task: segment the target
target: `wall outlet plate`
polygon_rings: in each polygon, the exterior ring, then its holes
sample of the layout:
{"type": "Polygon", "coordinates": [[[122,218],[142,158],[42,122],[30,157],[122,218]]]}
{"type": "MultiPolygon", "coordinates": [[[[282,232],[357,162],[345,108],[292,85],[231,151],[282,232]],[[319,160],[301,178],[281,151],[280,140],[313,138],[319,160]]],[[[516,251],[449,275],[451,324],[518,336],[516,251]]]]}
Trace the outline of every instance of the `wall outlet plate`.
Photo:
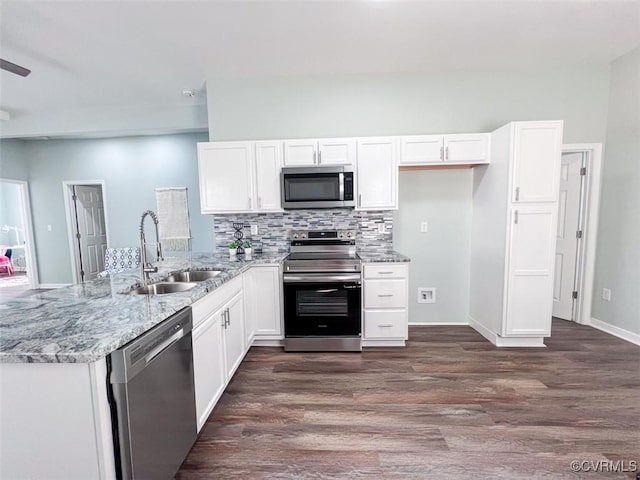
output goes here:
{"type": "Polygon", "coordinates": [[[418,296],[417,303],[436,303],[436,287],[418,287],[418,296]]]}
{"type": "Polygon", "coordinates": [[[383,223],[379,223],[378,226],[378,233],[386,233],[386,225],[383,223]]]}
{"type": "Polygon", "coordinates": [[[424,221],[420,223],[420,232],[423,233],[427,233],[428,231],[428,222],[424,221]]]}
{"type": "Polygon", "coordinates": [[[602,291],[601,298],[606,301],[611,301],[611,290],[607,288],[603,288],[602,291]]]}
{"type": "Polygon", "coordinates": [[[251,224],[250,227],[250,231],[251,235],[258,235],[258,225],[256,224],[251,224]]]}

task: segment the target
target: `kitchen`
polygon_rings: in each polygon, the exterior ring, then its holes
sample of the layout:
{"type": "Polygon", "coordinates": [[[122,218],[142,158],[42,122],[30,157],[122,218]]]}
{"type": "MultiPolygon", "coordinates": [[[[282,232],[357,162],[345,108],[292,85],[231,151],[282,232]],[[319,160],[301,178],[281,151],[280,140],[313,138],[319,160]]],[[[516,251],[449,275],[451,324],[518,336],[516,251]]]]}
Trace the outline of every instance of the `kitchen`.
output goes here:
{"type": "MultiPolygon", "coordinates": [[[[13,168],[6,152],[15,147],[17,167],[28,164],[41,280],[45,285],[71,283],[60,186],[63,180],[105,178],[112,244],[122,246],[135,244],[140,212],[153,206],[153,188],[180,184],[188,188],[195,251],[212,251],[216,221],[199,215],[198,180],[195,146],[197,142],[252,139],[359,137],[363,136],[489,132],[512,120],[564,119],[564,143],[605,140],[609,79],[608,69],[582,66],[563,71],[552,69],[513,73],[507,77],[498,72],[440,73],[353,74],[313,77],[225,80],[211,77],[207,84],[206,104],[184,106],[209,114],[209,133],[186,133],[161,136],[93,139],[2,140],[2,177],[13,168]],[[302,122],[289,112],[293,111],[314,112],[302,122]]],[[[469,249],[474,169],[461,170],[399,171],[399,208],[385,224],[393,227],[393,247],[411,258],[409,315],[411,323],[466,323],[469,293],[470,257],[469,249]],[[438,287],[436,304],[416,304],[417,287],[438,287]],[[426,220],[429,232],[422,233],[418,227],[426,220]]],[[[215,241],[228,242],[216,234],[215,241]]],[[[2,129],[10,135],[11,125],[2,129]]]]}

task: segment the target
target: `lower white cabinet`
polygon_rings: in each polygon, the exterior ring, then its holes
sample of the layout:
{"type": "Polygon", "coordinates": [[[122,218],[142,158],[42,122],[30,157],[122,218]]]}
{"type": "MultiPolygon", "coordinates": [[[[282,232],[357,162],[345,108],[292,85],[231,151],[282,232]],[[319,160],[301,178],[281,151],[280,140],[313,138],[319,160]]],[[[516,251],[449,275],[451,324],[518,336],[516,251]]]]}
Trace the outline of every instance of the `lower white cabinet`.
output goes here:
{"type": "Polygon", "coordinates": [[[228,382],[231,378],[240,364],[246,352],[244,334],[244,316],[243,293],[239,292],[223,308],[222,314],[224,325],[224,344],[226,381],[228,382]]]}
{"type": "Polygon", "coordinates": [[[408,336],[408,263],[368,263],[363,266],[364,273],[363,292],[363,346],[404,346],[408,336]]]}
{"type": "Polygon", "coordinates": [[[248,346],[255,342],[260,345],[277,345],[284,338],[283,329],[282,304],[282,289],[281,270],[279,265],[257,265],[244,273],[244,290],[246,314],[246,341],[248,346]]]}

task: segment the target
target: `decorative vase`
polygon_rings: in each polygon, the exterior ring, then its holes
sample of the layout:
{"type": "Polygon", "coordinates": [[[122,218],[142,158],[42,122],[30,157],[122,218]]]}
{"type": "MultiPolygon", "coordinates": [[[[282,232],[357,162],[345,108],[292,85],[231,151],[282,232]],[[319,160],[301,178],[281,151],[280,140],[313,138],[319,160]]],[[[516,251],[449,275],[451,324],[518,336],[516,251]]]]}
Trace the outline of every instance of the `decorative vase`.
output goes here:
{"type": "Polygon", "coordinates": [[[230,259],[236,259],[237,252],[237,248],[229,248],[229,253],[230,259]]]}
{"type": "Polygon", "coordinates": [[[248,248],[246,247],[244,248],[245,260],[251,260],[252,258],[252,248],[248,248]]]}

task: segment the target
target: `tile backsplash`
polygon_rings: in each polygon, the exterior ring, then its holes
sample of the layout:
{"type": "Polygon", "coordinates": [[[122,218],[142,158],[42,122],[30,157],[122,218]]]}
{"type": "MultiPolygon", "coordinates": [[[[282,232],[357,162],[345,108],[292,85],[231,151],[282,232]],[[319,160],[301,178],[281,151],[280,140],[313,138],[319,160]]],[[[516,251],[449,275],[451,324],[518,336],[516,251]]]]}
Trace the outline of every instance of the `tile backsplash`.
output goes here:
{"type": "Polygon", "coordinates": [[[357,231],[356,243],[358,248],[363,249],[384,251],[392,249],[393,241],[393,216],[392,211],[370,211],[362,212],[349,209],[330,209],[326,210],[293,210],[280,213],[214,215],[214,235],[216,248],[226,249],[228,244],[233,238],[234,229],[232,223],[244,223],[244,238],[250,240],[255,251],[274,252],[289,252],[289,234],[291,230],[312,230],[349,229],[357,231]],[[251,235],[250,229],[251,224],[258,225],[258,235],[251,235]],[[385,233],[379,233],[379,227],[383,223],[385,233]]]}

